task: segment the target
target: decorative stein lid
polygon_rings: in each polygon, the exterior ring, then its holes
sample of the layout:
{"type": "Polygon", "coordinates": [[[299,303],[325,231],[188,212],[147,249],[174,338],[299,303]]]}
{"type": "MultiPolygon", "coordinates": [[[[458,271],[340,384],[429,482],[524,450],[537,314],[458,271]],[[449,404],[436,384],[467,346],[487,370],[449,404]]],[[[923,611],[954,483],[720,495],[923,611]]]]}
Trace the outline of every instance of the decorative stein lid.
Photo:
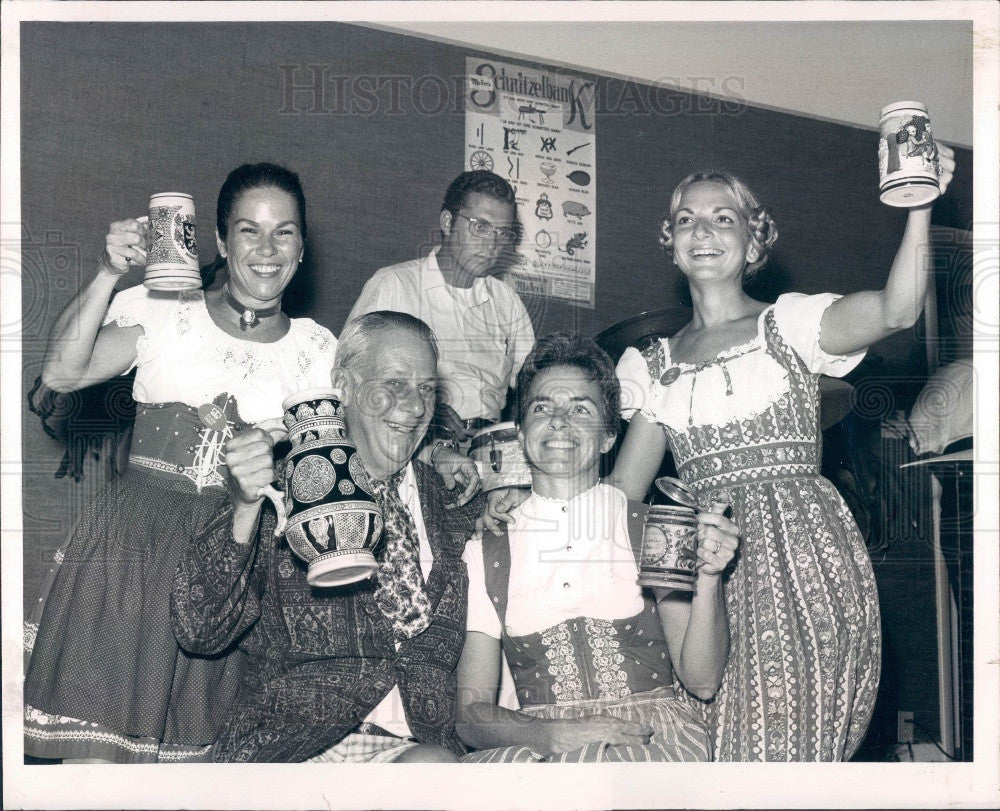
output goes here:
{"type": "Polygon", "coordinates": [[[281,406],[283,411],[286,411],[298,404],[305,402],[321,400],[335,400],[339,402],[342,398],[342,394],[340,390],[332,387],[315,387],[317,388],[306,389],[296,392],[284,399],[281,406]]]}
{"type": "Polygon", "coordinates": [[[901,101],[887,105],[881,110],[880,119],[907,111],[916,111],[923,112],[926,116],[927,112],[926,105],[920,102],[912,101],[901,101]]]}

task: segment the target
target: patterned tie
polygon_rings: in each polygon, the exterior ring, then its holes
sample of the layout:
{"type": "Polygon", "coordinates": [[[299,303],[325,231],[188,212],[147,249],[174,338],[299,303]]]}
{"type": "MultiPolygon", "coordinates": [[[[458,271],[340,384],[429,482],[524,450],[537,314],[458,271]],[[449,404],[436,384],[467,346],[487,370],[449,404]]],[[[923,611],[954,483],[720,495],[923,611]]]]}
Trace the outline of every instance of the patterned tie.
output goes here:
{"type": "Polygon", "coordinates": [[[384,550],[376,575],[378,585],[374,595],[376,603],[382,613],[391,623],[397,640],[412,638],[424,630],[430,624],[431,606],[426,593],[419,563],[419,542],[414,520],[399,494],[399,486],[406,468],[385,480],[371,480],[371,487],[383,513],[384,523],[384,550]]]}

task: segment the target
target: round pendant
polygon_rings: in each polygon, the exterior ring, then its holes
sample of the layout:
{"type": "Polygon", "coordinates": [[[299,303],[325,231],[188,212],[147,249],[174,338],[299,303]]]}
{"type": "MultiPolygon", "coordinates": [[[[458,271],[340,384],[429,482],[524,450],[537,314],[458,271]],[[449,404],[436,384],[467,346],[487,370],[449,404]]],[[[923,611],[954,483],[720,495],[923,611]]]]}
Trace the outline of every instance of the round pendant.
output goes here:
{"type": "Polygon", "coordinates": [[[680,375],[680,371],[677,367],[673,367],[666,370],[660,377],[660,384],[663,386],[668,386],[677,380],[680,375]]]}

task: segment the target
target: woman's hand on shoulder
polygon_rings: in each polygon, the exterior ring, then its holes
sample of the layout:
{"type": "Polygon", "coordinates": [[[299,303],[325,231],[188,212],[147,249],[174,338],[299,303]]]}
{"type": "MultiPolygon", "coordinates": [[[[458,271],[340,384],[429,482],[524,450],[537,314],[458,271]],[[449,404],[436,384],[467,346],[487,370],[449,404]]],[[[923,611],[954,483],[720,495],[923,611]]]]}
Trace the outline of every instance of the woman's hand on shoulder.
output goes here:
{"type": "Polygon", "coordinates": [[[146,250],[148,226],[145,222],[135,219],[126,219],[111,224],[105,239],[105,249],[101,269],[116,275],[123,275],[133,266],[144,266],[146,262],[146,250]]]}
{"type": "Polygon", "coordinates": [[[727,568],[734,558],[739,547],[740,539],[739,527],[726,515],[729,506],[715,502],[710,510],[699,512],[697,516],[698,526],[698,546],[697,550],[699,574],[710,575],[719,575],[727,568]]]}

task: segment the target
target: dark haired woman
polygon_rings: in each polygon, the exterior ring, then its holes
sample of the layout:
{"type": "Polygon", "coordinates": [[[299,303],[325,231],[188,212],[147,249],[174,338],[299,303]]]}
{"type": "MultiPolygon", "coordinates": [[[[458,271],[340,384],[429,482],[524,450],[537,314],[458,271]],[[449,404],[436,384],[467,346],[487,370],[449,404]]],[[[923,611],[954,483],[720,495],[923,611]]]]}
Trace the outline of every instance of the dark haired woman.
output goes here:
{"type": "Polygon", "coordinates": [[[176,645],[170,622],[169,596],[178,561],[193,528],[224,496],[220,448],[236,427],[281,415],[281,400],[298,389],[329,385],[336,341],[329,331],[310,319],[291,319],[281,311],[282,294],[302,261],[306,227],[304,195],[297,175],[273,164],[242,165],[228,176],[218,195],[216,240],[221,261],[228,265],[227,281],[220,290],[158,295],[139,285],[110,298],[117,280],[133,264],[144,265],[147,225],[135,219],[112,223],[98,272],[57,319],[43,370],[43,382],[56,391],[71,392],[137,368],[133,392],[137,411],[128,470],[109,484],[86,509],[65,550],[42,611],[25,684],[25,752],[36,757],[122,762],[196,759],[213,742],[241,676],[241,653],[204,658],[187,655],[176,645]]]}
{"type": "MultiPolygon", "coordinates": [[[[694,319],[668,340],[663,338],[643,353],[629,348],[618,365],[624,412],[631,422],[611,480],[632,499],[644,496],[669,445],[684,481],[706,502],[729,502],[744,536],[741,551],[725,589],[733,645],[717,701],[716,757],[720,760],[840,760],[850,758],[864,736],[874,706],[880,667],[880,624],[875,582],[865,546],[847,507],[830,482],[819,476],[818,375],[842,376],[855,367],[870,344],[916,322],[926,294],[930,206],[913,209],[885,288],[841,296],[785,294],[771,306],[748,297],[742,285],[764,262],[778,234],[773,220],[743,183],[728,174],[689,175],[675,190],[661,240],[690,284],[694,319]]],[[[941,144],[940,188],[945,189],[954,169],[953,152],[941,144]]]]}
{"type": "MultiPolygon", "coordinates": [[[[106,238],[106,251],[95,277],[57,319],[42,374],[45,385],[68,393],[137,368],[133,391],[137,412],[128,469],[122,478],[111,481],[87,509],[66,547],[40,614],[25,686],[25,752],[35,757],[122,762],[200,760],[220,730],[241,675],[243,655],[235,650],[216,657],[191,656],[178,647],[171,628],[169,600],[177,565],[193,529],[225,498],[221,453],[224,441],[242,426],[281,416],[281,401],[298,390],[330,386],[337,339],[326,329],[308,318],[291,319],[281,309],[282,296],[303,258],[306,233],[305,197],[297,175],[281,166],[265,163],[242,165],[229,174],[217,197],[217,265],[229,268],[221,290],[154,295],[141,285],[121,292],[108,304],[117,279],[133,264],[145,264],[146,225],[134,219],[113,223],[106,238]]],[[[445,478],[456,478],[457,454],[435,453],[435,466],[445,478]]]]}
{"type": "Polygon", "coordinates": [[[719,686],[728,651],[728,632],[720,578],[739,546],[737,525],[715,511],[699,515],[698,569],[695,594],[639,587],[636,547],[642,536],[641,515],[619,490],[599,482],[600,456],[613,446],[619,423],[619,387],[612,359],[589,339],[557,333],[539,339],[519,373],[517,390],[519,439],[532,472],[532,495],[513,512],[506,536],[469,540],[464,556],[470,573],[466,641],[458,667],[457,731],[467,744],[481,750],[464,759],[477,762],[587,762],[710,761],[709,735],[699,706],[686,691],[708,700],[719,686]],[[496,703],[501,669],[501,649],[510,665],[520,706],[517,712],[496,703]]]}

